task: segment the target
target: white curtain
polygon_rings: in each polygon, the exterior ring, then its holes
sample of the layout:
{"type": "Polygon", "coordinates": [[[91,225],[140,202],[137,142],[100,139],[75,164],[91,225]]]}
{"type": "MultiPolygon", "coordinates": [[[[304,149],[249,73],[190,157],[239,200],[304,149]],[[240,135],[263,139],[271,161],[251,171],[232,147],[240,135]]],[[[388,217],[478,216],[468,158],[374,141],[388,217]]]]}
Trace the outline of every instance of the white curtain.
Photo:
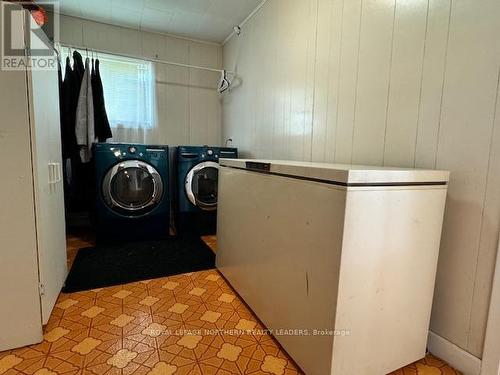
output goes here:
{"type": "MultiPolygon", "coordinates": [[[[99,58],[100,64],[100,70],[103,86],[106,109],[113,136],[109,142],[153,144],[157,142],[158,136],[157,111],[155,88],[156,84],[154,64],[148,61],[122,57],[114,55],[88,52],[79,50],[83,57],[99,58]]],[[[65,53],[68,48],[64,48],[65,53]]]]}
{"type": "Polygon", "coordinates": [[[154,64],[148,61],[125,58],[100,54],[99,57],[107,111],[113,134],[112,142],[133,143],[153,143],[157,138],[157,125],[154,64]]]}

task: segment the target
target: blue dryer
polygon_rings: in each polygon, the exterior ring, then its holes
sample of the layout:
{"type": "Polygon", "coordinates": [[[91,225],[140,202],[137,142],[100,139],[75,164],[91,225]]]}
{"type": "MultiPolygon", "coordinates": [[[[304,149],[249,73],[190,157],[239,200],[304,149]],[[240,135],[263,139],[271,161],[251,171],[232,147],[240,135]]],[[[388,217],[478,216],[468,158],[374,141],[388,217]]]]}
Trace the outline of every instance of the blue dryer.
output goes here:
{"type": "Polygon", "coordinates": [[[127,144],[97,143],[94,147],[96,182],[96,219],[97,239],[109,242],[118,242],[132,240],[147,240],[168,237],[170,225],[170,206],[169,149],[165,146],[158,146],[127,144]]]}
{"type": "Polygon", "coordinates": [[[216,234],[216,215],[218,191],[218,184],[219,158],[238,158],[238,152],[236,148],[228,148],[204,146],[179,146],[177,149],[177,205],[177,228],[178,232],[193,232],[199,234],[216,234]]]}

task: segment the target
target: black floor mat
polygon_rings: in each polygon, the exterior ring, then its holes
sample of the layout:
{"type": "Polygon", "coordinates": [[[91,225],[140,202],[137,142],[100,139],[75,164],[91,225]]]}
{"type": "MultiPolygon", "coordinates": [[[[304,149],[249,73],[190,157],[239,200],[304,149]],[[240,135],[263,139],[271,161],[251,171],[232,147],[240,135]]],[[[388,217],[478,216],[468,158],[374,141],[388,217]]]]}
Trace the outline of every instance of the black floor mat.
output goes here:
{"type": "Polygon", "coordinates": [[[81,249],[77,255],[67,278],[63,292],[68,293],[122,284],[137,281],[169,276],[179,274],[215,268],[215,256],[212,250],[198,237],[179,237],[161,241],[135,242],[117,245],[106,245],[81,249]]]}

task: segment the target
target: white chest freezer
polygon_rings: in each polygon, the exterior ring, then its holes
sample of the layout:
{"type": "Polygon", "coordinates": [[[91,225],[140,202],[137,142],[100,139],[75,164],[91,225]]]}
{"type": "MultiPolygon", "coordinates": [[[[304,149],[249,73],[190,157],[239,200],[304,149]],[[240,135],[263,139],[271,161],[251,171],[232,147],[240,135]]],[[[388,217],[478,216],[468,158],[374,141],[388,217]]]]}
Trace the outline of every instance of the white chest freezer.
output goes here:
{"type": "Polygon", "coordinates": [[[387,168],[278,161],[222,159],[219,180],[217,267],[299,366],[309,375],[379,375],[386,374],[424,357],[426,346],[449,173],[444,171],[387,168]]]}

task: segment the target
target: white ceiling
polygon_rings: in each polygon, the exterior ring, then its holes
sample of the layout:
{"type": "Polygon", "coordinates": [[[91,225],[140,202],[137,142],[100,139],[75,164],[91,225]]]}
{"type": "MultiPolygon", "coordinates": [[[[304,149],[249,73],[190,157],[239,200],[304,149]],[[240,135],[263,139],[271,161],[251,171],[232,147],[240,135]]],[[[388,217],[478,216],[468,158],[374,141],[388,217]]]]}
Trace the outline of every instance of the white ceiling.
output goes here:
{"type": "Polygon", "coordinates": [[[220,43],[232,32],[233,28],[244,20],[259,4],[263,0],[87,0],[83,1],[77,0],[60,0],[60,9],[63,14],[115,25],[123,26],[141,30],[175,34],[186,37],[220,43]]]}

